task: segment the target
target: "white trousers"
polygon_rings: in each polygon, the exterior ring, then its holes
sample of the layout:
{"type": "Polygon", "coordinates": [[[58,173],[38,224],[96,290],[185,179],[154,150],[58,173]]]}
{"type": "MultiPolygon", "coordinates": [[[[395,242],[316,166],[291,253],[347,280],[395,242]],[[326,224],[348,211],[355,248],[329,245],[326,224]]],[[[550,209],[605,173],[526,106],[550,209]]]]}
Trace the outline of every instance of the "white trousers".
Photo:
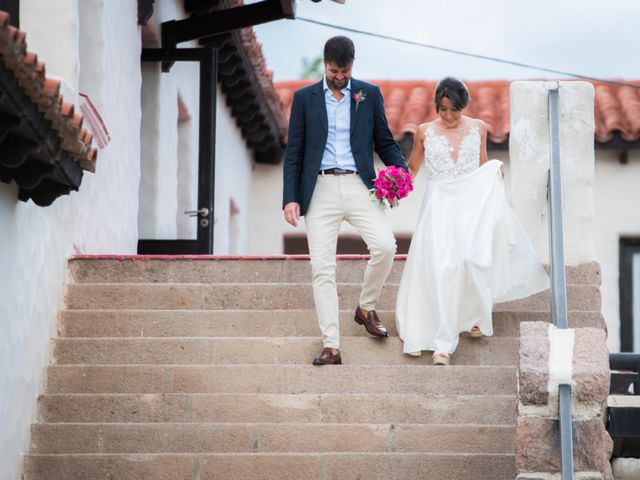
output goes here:
{"type": "Polygon", "coordinates": [[[342,222],[346,221],[359,231],[369,250],[371,257],[366,267],[359,305],[366,310],[374,310],[384,283],[392,267],[396,246],[395,238],[382,210],[371,200],[367,187],[356,173],[348,175],[319,175],[309,208],[305,216],[305,222],[312,269],[312,284],[319,325],[325,347],[339,348],[340,342],[338,298],[336,284],[336,254],[338,235],[342,222]]]}

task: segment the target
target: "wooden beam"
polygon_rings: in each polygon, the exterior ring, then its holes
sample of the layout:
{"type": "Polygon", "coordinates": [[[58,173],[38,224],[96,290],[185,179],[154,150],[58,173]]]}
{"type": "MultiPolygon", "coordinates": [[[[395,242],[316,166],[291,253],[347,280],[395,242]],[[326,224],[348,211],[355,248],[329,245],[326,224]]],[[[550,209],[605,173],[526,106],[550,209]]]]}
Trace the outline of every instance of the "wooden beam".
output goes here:
{"type": "Polygon", "coordinates": [[[162,24],[162,48],[173,48],[183,42],[207,38],[231,31],[285,18],[295,18],[295,5],[294,0],[265,0],[261,2],[189,17],[188,19],[167,21],[162,24]]]}

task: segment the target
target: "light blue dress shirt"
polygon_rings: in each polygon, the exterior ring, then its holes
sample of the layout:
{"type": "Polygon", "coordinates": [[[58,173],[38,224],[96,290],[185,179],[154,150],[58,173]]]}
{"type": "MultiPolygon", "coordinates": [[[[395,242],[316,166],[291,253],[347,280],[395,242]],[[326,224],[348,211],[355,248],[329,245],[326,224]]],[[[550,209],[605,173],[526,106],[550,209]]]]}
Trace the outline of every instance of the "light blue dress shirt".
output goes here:
{"type": "Polygon", "coordinates": [[[347,170],[357,171],[355,160],[352,153],[350,139],[351,80],[341,91],[344,95],[341,100],[337,100],[333,95],[327,84],[326,77],[323,77],[323,83],[328,122],[328,131],[327,140],[321,163],[321,169],[339,168],[347,170]]]}

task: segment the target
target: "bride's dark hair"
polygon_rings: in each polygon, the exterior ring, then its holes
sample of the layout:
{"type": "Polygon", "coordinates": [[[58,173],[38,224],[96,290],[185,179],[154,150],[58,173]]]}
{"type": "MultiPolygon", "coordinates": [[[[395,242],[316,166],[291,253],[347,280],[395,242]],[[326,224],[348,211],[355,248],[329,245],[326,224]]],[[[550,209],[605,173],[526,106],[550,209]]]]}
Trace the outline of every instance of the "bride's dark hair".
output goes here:
{"type": "Polygon", "coordinates": [[[463,82],[453,77],[446,77],[438,83],[435,93],[434,101],[436,108],[436,112],[439,112],[440,104],[443,97],[449,98],[456,110],[462,110],[469,104],[469,93],[463,82]]]}

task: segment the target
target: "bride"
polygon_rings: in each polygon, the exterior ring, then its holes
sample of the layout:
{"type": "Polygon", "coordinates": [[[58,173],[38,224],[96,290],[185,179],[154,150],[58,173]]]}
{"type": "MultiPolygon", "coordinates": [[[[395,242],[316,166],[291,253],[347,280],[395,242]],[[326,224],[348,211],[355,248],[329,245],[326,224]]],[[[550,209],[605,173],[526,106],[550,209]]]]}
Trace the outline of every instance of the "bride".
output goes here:
{"type": "Polygon", "coordinates": [[[464,84],[455,78],[447,77],[438,84],[434,98],[438,119],[418,127],[409,164],[410,174],[415,177],[424,162],[428,183],[399,288],[396,310],[396,323],[407,354],[420,355],[423,350],[433,351],[433,364],[448,365],[462,331],[476,337],[493,334],[491,318],[493,303],[525,297],[548,288],[548,278],[526,234],[506,200],[502,174],[502,161],[487,159],[486,141],[487,129],[483,121],[464,116],[463,112],[469,101],[469,94],[464,84]]]}

